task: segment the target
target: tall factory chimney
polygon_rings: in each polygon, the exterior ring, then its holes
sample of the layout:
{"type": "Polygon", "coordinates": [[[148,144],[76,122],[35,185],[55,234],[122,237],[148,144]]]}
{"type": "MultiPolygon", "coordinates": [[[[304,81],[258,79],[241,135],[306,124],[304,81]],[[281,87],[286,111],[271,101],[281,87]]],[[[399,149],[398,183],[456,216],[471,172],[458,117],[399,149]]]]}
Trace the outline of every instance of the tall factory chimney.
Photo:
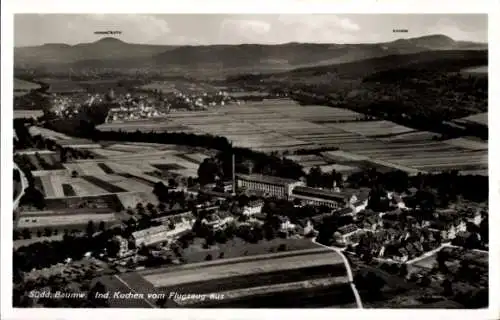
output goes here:
{"type": "Polygon", "coordinates": [[[235,169],[235,156],[233,151],[232,153],[232,194],[235,195],[236,193],[236,186],[235,169]]]}

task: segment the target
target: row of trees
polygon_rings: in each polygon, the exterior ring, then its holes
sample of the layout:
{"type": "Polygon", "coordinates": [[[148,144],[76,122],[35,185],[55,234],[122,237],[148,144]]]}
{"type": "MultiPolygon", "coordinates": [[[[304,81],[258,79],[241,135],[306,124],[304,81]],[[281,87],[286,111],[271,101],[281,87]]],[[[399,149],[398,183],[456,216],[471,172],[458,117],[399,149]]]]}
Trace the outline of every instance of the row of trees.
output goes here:
{"type": "Polygon", "coordinates": [[[50,110],[51,104],[50,97],[42,92],[49,87],[47,85],[43,85],[39,90],[33,90],[27,94],[20,96],[14,96],[14,110],[50,110]]]}
{"type": "Polygon", "coordinates": [[[187,205],[188,195],[184,192],[175,190],[175,184],[173,183],[167,187],[163,182],[156,182],[153,188],[153,194],[158,198],[159,202],[164,203],[170,204],[170,207],[177,203],[183,208],[187,205]]]}
{"type": "MultiPolygon", "coordinates": [[[[15,150],[20,150],[28,148],[34,148],[42,150],[47,150],[59,152],[59,161],[63,163],[75,159],[93,159],[94,155],[90,151],[83,149],[78,149],[70,147],[64,147],[57,144],[54,140],[45,138],[40,135],[36,135],[32,136],[29,132],[27,126],[33,123],[29,121],[20,121],[14,125],[18,141],[14,144],[15,150]]],[[[44,169],[50,170],[63,168],[58,164],[48,164],[37,152],[35,155],[44,169]]]]}
{"type": "Polygon", "coordinates": [[[32,205],[41,211],[46,206],[45,199],[44,195],[37,188],[35,184],[35,179],[31,171],[34,169],[33,165],[30,160],[29,157],[16,155],[14,156],[14,160],[24,174],[28,182],[28,186],[25,188],[23,197],[20,200],[20,205],[32,205]]]}
{"type": "Polygon", "coordinates": [[[320,167],[316,166],[316,167],[311,168],[309,172],[306,177],[306,182],[308,186],[318,188],[333,188],[334,183],[337,187],[341,187],[343,184],[343,178],[341,173],[334,170],[328,173],[322,172],[320,167]]]}
{"type": "Polygon", "coordinates": [[[299,179],[305,175],[302,166],[289,159],[279,157],[275,154],[267,154],[246,149],[240,148],[228,148],[220,151],[215,157],[205,159],[200,165],[198,169],[198,178],[201,185],[215,182],[218,178],[222,180],[228,180],[232,179],[232,156],[235,155],[235,171],[241,173],[258,173],[292,179],[299,179]]]}
{"type": "Polygon", "coordinates": [[[35,142],[33,138],[29,132],[28,127],[35,124],[35,120],[33,119],[17,118],[19,119],[14,119],[13,124],[13,128],[16,135],[17,139],[14,139],[13,148],[14,146],[14,151],[35,147],[35,142]]]}

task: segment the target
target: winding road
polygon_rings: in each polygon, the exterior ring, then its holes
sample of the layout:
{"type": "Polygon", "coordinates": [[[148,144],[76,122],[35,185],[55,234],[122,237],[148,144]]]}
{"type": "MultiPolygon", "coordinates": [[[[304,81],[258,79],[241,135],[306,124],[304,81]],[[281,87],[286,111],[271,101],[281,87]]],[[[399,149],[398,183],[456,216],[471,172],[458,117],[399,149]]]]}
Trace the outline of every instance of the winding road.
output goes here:
{"type": "Polygon", "coordinates": [[[14,168],[18,170],[20,174],[21,180],[21,189],[19,195],[14,199],[13,206],[13,211],[17,209],[20,201],[25,192],[23,191],[27,188],[28,184],[28,181],[22,170],[18,167],[18,166],[14,161],[14,168]]]}
{"type": "Polygon", "coordinates": [[[347,259],[341,250],[340,250],[336,248],[324,245],[320,243],[316,242],[316,237],[311,240],[316,244],[325,248],[327,248],[335,252],[340,255],[344,263],[345,267],[347,271],[349,282],[352,290],[355,297],[356,303],[358,308],[362,309],[363,308],[361,299],[358,291],[356,287],[355,286],[351,268],[347,259]]]}

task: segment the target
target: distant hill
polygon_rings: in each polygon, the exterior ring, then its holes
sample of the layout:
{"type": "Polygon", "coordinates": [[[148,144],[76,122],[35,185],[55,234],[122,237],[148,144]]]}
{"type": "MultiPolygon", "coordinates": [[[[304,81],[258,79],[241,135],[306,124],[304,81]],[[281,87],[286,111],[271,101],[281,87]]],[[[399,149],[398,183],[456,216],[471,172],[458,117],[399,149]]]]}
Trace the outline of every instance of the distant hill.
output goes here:
{"type": "Polygon", "coordinates": [[[175,46],[134,44],[128,43],[112,37],[106,37],[95,42],[78,44],[73,46],[65,44],[45,44],[40,46],[22,47],[15,48],[14,57],[16,66],[28,65],[29,66],[40,66],[46,64],[69,64],[87,60],[124,60],[140,58],[148,59],[155,55],[175,48],[175,46]]]}
{"type": "Polygon", "coordinates": [[[40,67],[61,66],[79,69],[104,67],[111,68],[170,68],[226,70],[230,69],[260,72],[268,70],[281,71],[296,68],[349,62],[383,56],[415,53],[432,50],[470,50],[487,49],[487,44],[463,42],[456,41],[442,34],[408,39],[400,39],[392,42],[369,44],[329,44],[291,43],[275,45],[248,44],[238,45],[176,46],[148,45],[127,43],[115,38],[105,38],[92,43],[85,43],[71,46],[63,44],[47,44],[40,46],[15,48],[15,67],[40,67]]]}
{"type": "Polygon", "coordinates": [[[332,84],[332,82],[337,80],[344,81],[349,80],[356,81],[360,81],[364,79],[367,81],[378,81],[374,78],[381,72],[391,72],[400,73],[406,69],[420,69],[433,70],[441,72],[458,72],[465,68],[477,66],[483,66],[488,64],[488,52],[485,50],[439,50],[435,51],[425,51],[417,53],[405,54],[395,54],[349,62],[302,68],[297,68],[289,71],[264,74],[244,74],[231,77],[227,77],[229,82],[245,82],[249,84],[258,84],[262,82],[288,82],[315,83],[319,82],[332,84]]]}
{"type": "Polygon", "coordinates": [[[450,49],[455,49],[460,47],[460,43],[447,36],[443,35],[430,35],[416,38],[400,39],[394,41],[387,44],[394,47],[411,48],[416,47],[425,48],[429,50],[450,49]]]}

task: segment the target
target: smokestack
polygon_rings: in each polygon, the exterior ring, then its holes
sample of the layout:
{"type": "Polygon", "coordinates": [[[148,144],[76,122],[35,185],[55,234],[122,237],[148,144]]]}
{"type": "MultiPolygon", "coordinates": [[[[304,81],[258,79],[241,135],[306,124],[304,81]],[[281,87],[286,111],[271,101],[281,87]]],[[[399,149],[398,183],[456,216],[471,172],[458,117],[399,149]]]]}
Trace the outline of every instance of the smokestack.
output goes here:
{"type": "Polygon", "coordinates": [[[235,156],[233,151],[232,156],[232,194],[235,195],[236,193],[236,188],[235,171],[235,156]]]}

